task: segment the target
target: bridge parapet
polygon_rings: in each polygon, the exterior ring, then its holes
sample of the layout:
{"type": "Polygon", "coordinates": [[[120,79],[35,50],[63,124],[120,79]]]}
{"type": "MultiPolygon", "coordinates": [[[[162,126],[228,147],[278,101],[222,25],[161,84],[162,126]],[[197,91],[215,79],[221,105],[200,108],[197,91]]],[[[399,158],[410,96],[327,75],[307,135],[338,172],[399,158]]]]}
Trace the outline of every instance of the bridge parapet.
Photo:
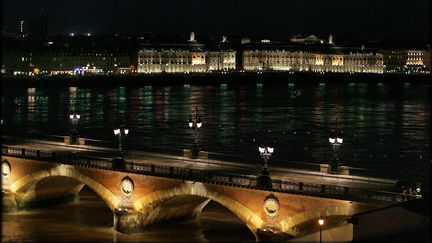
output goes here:
{"type": "Polygon", "coordinates": [[[131,173],[186,180],[221,185],[240,187],[277,192],[314,196],[346,200],[379,204],[388,204],[397,203],[413,199],[417,199],[420,196],[402,194],[398,193],[332,185],[309,183],[291,180],[277,179],[272,179],[272,188],[258,187],[258,176],[246,175],[242,175],[223,173],[219,173],[202,170],[145,163],[126,162],[125,169],[116,169],[112,168],[112,161],[91,159],[82,157],[74,153],[56,152],[17,147],[2,145],[2,154],[8,156],[35,159],[52,163],[56,163],[72,165],[78,167],[93,168],[131,173]]]}

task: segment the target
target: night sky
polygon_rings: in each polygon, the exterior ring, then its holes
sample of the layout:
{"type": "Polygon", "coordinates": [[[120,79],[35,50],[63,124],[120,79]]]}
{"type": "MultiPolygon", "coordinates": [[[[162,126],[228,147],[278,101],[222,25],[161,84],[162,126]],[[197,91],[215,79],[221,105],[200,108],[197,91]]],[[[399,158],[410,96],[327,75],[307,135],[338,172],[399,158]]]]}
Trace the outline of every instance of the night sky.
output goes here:
{"type": "Polygon", "coordinates": [[[50,34],[65,34],[69,32],[81,33],[90,32],[95,34],[110,33],[124,33],[128,34],[152,32],[159,33],[188,33],[194,30],[198,39],[201,34],[221,34],[241,36],[267,36],[288,37],[294,34],[314,34],[325,37],[331,32],[335,38],[352,39],[368,39],[377,40],[388,39],[430,41],[430,0],[248,0],[143,0],[137,1],[123,0],[2,0],[2,6],[3,30],[11,32],[18,30],[19,20],[29,21],[41,14],[42,7],[48,19],[48,29],[50,34]]]}

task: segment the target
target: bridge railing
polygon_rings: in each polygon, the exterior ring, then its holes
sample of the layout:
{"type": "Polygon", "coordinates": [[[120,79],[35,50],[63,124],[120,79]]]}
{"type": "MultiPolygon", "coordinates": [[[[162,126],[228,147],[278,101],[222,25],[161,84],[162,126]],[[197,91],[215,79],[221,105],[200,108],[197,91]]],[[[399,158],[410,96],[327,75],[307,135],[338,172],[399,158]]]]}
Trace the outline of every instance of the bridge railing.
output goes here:
{"type": "MultiPolygon", "coordinates": [[[[214,184],[218,184],[280,192],[334,198],[355,201],[364,201],[378,203],[392,203],[405,201],[418,198],[420,196],[403,194],[391,192],[340,186],[338,185],[328,185],[280,179],[272,179],[272,188],[264,187],[259,187],[258,177],[254,175],[243,175],[215,172],[181,167],[177,167],[144,163],[126,162],[125,169],[119,171],[132,173],[196,181],[214,184]]],[[[81,167],[89,167],[101,169],[115,170],[112,161],[91,159],[92,158],[81,157],[77,154],[73,153],[46,151],[2,145],[2,155],[6,155],[14,157],[30,158],[45,161],[71,165],[81,167]]]]}

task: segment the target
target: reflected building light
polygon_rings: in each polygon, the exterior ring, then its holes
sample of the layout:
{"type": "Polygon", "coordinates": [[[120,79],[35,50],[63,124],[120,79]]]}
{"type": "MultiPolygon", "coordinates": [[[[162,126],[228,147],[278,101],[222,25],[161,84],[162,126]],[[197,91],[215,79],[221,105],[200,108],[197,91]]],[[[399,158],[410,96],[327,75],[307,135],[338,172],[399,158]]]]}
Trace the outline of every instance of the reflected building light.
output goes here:
{"type": "Polygon", "coordinates": [[[33,121],[34,117],[35,109],[35,98],[36,88],[28,88],[27,91],[27,101],[28,99],[27,108],[27,120],[29,121],[33,121]]]}
{"type": "Polygon", "coordinates": [[[69,87],[69,104],[72,108],[74,106],[76,102],[77,92],[77,87],[69,87]]]}
{"type": "Polygon", "coordinates": [[[35,100],[35,96],[36,88],[28,88],[27,91],[28,101],[29,105],[30,103],[34,104],[35,100]]]}
{"type": "Polygon", "coordinates": [[[165,87],[164,90],[164,101],[165,99],[164,106],[164,119],[167,121],[169,118],[169,112],[168,107],[170,107],[170,87],[165,87]]]}
{"type": "Polygon", "coordinates": [[[134,122],[138,120],[139,118],[139,109],[140,93],[142,89],[141,88],[139,89],[131,89],[129,93],[129,100],[130,98],[129,107],[129,120],[132,122],[134,122]]]}
{"type": "Polygon", "coordinates": [[[70,95],[74,95],[76,98],[77,88],[78,87],[69,87],[69,91],[70,95]]]}

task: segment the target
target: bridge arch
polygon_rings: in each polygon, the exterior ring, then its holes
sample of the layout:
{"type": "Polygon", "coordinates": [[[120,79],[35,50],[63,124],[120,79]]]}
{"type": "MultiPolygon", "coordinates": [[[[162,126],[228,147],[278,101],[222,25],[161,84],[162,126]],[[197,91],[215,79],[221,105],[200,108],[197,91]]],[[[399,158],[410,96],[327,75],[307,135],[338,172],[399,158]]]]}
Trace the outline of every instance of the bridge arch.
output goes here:
{"type": "Polygon", "coordinates": [[[48,178],[55,177],[64,177],[71,178],[87,186],[95,192],[106,204],[113,212],[115,208],[118,208],[121,203],[119,199],[108,189],[98,182],[89,177],[84,175],[75,167],[67,165],[59,165],[48,169],[38,170],[20,178],[14,182],[10,185],[9,190],[16,195],[25,194],[30,187],[43,180],[48,178]]]}
{"type": "Polygon", "coordinates": [[[309,221],[313,221],[317,220],[321,217],[325,218],[332,216],[344,216],[348,217],[358,212],[358,209],[348,202],[344,205],[339,205],[319,208],[311,210],[296,214],[288,218],[283,220],[279,222],[282,232],[288,232],[296,237],[300,235],[300,233],[297,229],[297,226],[309,221]]]}
{"type": "Polygon", "coordinates": [[[213,200],[229,210],[241,220],[255,236],[257,231],[257,230],[261,228],[264,222],[257,214],[240,202],[218,192],[208,190],[204,184],[196,182],[195,183],[187,182],[185,184],[171,189],[155,191],[140,198],[133,203],[134,210],[139,212],[145,214],[154,209],[160,203],[171,198],[190,195],[191,196],[197,196],[203,198],[203,202],[195,208],[195,211],[201,211],[210,200],[213,200]]]}

